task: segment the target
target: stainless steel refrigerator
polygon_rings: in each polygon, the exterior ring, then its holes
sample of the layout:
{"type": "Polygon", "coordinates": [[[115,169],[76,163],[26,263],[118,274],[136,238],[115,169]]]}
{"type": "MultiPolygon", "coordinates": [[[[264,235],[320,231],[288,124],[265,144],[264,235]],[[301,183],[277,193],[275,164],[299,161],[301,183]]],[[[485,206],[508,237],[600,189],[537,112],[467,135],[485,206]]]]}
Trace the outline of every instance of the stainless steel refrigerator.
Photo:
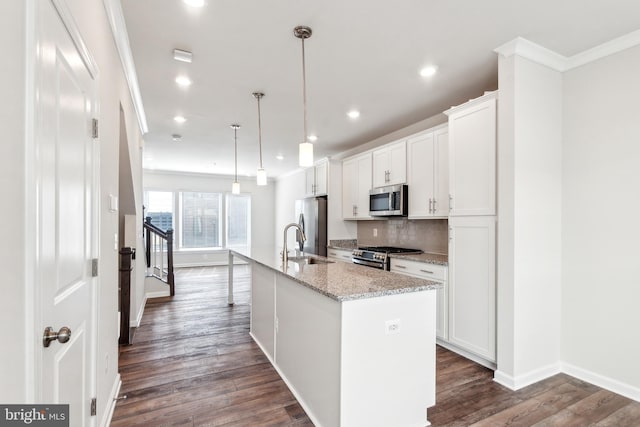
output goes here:
{"type": "Polygon", "coordinates": [[[299,245],[299,248],[305,252],[323,256],[327,256],[327,196],[307,198],[295,201],[295,209],[296,221],[301,225],[305,233],[307,240],[303,243],[300,238],[299,233],[297,232],[296,239],[299,245]]]}

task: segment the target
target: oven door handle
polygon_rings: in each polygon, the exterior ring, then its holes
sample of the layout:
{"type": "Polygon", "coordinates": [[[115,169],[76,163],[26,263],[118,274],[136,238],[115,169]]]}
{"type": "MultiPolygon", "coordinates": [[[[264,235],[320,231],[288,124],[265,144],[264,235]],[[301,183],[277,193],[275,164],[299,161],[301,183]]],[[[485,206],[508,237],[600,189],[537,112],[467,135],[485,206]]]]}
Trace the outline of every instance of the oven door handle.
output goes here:
{"type": "Polygon", "coordinates": [[[352,262],[355,264],[363,265],[380,269],[384,269],[384,263],[374,262],[360,259],[356,258],[352,258],[352,262]]]}

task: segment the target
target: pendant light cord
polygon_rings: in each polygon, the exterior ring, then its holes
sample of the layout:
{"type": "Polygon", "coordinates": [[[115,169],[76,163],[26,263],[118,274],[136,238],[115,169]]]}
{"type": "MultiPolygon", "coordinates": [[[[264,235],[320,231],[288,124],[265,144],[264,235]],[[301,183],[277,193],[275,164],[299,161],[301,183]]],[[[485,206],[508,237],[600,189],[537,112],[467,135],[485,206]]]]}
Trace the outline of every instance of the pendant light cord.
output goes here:
{"type": "Polygon", "coordinates": [[[259,135],[259,151],[260,169],[263,169],[262,145],[261,138],[261,115],[260,100],[261,96],[257,96],[258,110],[258,115],[259,135]]]}
{"type": "Polygon", "coordinates": [[[305,51],[305,46],[304,42],[306,37],[301,37],[302,45],[302,65],[303,87],[303,109],[304,115],[303,119],[304,127],[304,132],[303,143],[307,143],[307,107],[306,84],[306,74],[305,51]]]}

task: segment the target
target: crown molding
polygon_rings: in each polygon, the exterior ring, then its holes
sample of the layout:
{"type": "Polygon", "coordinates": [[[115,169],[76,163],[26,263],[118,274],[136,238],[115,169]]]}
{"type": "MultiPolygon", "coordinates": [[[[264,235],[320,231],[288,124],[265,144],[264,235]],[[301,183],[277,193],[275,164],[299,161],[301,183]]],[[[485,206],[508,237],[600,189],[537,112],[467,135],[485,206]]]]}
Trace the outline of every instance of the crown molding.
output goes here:
{"type": "Polygon", "coordinates": [[[113,37],[118,51],[128,85],[131,98],[137,117],[140,130],[143,135],[148,132],[148,127],[134,63],[132,55],[125,21],[120,0],[103,0],[103,2],[111,28],[113,37]]]}
{"type": "Polygon", "coordinates": [[[508,57],[517,55],[553,69],[560,72],[565,72],[635,46],[640,45],[640,30],[635,31],[569,57],[564,56],[519,36],[493,50],[503,57],[508,57]]]}
{"type": "Polygon", "coordinates": [[[568,58],[567,63],[567,70],[573,69],[602,58],[622,51],[635,46],[640,45],[640,29],[599,45],[568,58]]]}
{"type": "Polygon", "coordinates": [[[493,51],[506,58],[515,55],[520,56],[563,73],[567,68],[567,58],[549,49],[521,37],[518,37],[513,40],[502,45],[493,51]]]}

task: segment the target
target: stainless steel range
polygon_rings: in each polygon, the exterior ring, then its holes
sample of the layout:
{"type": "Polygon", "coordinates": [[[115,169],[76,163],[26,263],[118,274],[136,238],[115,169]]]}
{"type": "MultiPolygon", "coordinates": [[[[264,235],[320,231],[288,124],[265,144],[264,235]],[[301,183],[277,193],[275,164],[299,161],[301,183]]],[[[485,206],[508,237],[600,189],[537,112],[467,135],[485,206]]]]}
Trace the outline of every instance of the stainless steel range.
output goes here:
{"type": "Polygon", "coordinates": [[[390,271],[390,265],[389,254],[418,254],[423,252],[421,250],[392,247],[383,246],[377,247],[362,246],[352,251],[352,259],[353,263],[390,271]]]}

